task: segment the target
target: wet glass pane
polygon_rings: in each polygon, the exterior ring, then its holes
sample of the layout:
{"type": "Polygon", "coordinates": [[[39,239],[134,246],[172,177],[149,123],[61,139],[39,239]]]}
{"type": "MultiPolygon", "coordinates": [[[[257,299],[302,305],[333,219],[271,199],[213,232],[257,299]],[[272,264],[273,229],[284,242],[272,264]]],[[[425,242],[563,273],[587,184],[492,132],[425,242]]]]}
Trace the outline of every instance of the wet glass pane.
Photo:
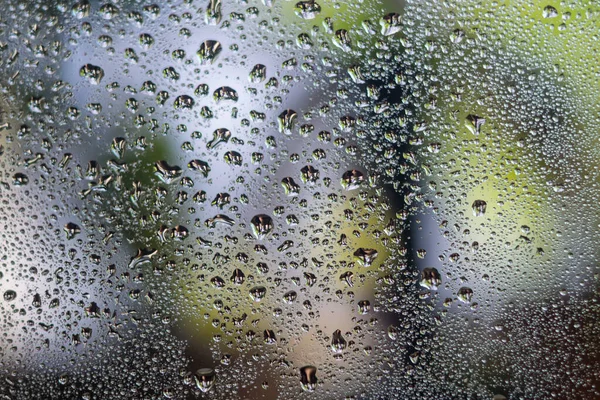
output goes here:
{"type": "Polygon", "coordinates": [[[598,133],[600,129],[598,41],[600,5],[589,1],[347,0],[28,1],[0,0],[0,399],[488,399],[600,399],[600,326],[598,244],[600,238],[598,133]]]}

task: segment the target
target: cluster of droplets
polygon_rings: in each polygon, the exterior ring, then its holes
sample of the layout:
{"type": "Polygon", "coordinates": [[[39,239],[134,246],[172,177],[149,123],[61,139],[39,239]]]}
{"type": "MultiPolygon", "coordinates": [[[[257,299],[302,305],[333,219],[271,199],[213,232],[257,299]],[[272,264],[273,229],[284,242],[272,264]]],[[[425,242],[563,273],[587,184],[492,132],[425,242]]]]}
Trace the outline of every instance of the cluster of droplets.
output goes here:
{"type": "MultiPolygon", "coordinates": [[[[171,8],[157,4],[95,4],[82,0],[71,5],[43,6],[33,11],[11,3],[10,11],[27,18],[23,31],[0,32],[0,51],[7,53],[1,85],[20,109],[0,116],[0,128],[8,133],[0,146],[0,159],[7,181],[1,181],[6,210],[27,223],[4,224],[7,238],[1,274],[6,365],[29,351],[27,337],[45,354],[59,348],[66,356],[32,380],[34,398],[106,398],[199,396],[297,398],[300,390],[318,397],[384,397],[395,391],[416,398],[470,395],[494,396],[484,378],[490,373],[495,383],[532,341],[518,321],[530,322],[526,317],[510,318],[514,299],[528,301],[530,292],[548,297],[556,288],[546,250],[558,246],[540,232],[563,233],[552,224],[565,218],[554,210],[538,211],[546,197],[567,202],[582,175],[593,182],[592,152],[577,160],[574,136],[590,141],[578,128],[596,123],[582,105],[563,96],[564,66],[549,67],[548,55],[529,48],[536,38],[510,21],[511,7],[441,3],[429,1],[389,13],[378,2],[329,5],[310,0],[288,3],[227,4],[212,0],[198,8],[189,1],[171,8]],[[103,367],[87,376],[79,371],[94,370],[75,354],[85,351],[103,367]],[[37,229],[28,248],[21,242],[25,227],[37,229]],[[435,221],[434,239],[421,238],[429,220],[435,221]],[[546,166],[539,155],[554,156],[560,144],[556,165],[546,166]],[[488,343],[498,344],[516,359],[499,356],[488,343]],[[533,280],[521,264],[532,264],[541,278],[533,280]],[[565,176],[570,161],[584,172],[565,176]],[[41,206],[49,210],[33,218],[25,215],[41,206]],[[189,358],[176,334],[187,340],[189,358]],[[510,302],[496,304],[501,294],[510,302]],[[52,29],[44,34],[39,21],[52,29]],[[307,344],[323,351],[305,351],[307,344]]],[[[549,24],[564,35],[582,18],[553,4],[531,9],[537,24],[549,24]]],[[[551,394],[520,372],[500,389],[506,394],[528,385],[524,398],[548,395],[567,397],[568,388],[553,388],[551,394]]],[[[594,392],[589,371],[577,366],[583,392],[594,392]]],[[[563,336],[584,341],[596,332],[591,328],[563,336]]],[[[561,349],[554,356],[553,376],[566,379],[554,366],[567,361],[561,349]]],[[[543,328],[541,315],[532,325],[550,341],[558,337],[543,328]]],[[[576,299],[571,311],[579,316],[583,304],[597,314],[597,307],[576,299]]],[[[573,290],[560,283],[560,297],[568,299],[573,290]]],[[[572,270],[584,286],[590,278],[572,270]]],[[[575,250],[564,252],[568,264],[575,250]]]]}

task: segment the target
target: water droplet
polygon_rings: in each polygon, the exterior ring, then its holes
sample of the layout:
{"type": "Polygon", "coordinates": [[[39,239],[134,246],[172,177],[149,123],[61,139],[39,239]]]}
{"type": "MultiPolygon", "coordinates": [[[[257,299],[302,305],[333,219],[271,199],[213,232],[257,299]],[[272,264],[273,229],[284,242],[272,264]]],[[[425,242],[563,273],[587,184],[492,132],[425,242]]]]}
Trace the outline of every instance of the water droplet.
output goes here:
{"type": "Polygon", "coordinates": [[[304,276],[306,283],[307,286],[311,287],[316,283],[317,279],[317,277],[313,274],[314,273],[304,272],[303,276],[304,276]]]}
{"type": "Polygon", "coordinates": [[[230,87],[226,86],[224,86],[215,90],[213,94],[214,100],[218,103],[222,101],[230,101],[237,102],[238,100],[238,95],[236,91],[230,87]]]}
{"type": "Polygon", "coordinates": [[[487,205],[487,203],[483,200],[475,200],[472,204],[473,215],[477,217],[484,216],[486,211],[487,205]]]}
{"type": "Polygon", "coordinates": [[[426,268],[422,270],[421,276],[420,285],[428,289],[433,290],[437,290],[438,286],[442,283],[440,274],[436,268],[426,268]]]}
{"type": "Polygon", "coordinates": [[[82,19],[89,16],[91,6],[88,0],[82,0],[78,2],[77,2],[72,6],[71,10],[74,17],[78,19],[82,19]]]}
{"type": "Polygon", "coordinates": [[[313,19],[321,12],[321,7],[316,1],[312,0],[308,0],[306,1],[302,1],[298,2],[295,6],[295,14],[301,18],[308,20],[313,19]]]}
{"type": "Polygon", "coordinates": [[[316,389],[318,380],[316,376],[317,368],[313,366],[305,366],[300,369],[300,373],[301,379],[300,377],[301,386],[303,390],[308,392],[312,392],[316,389]]]}
{"type": "Polygon", "coordinates": [[[81,230],[79,226],[71,222],[70,222],[66,224],[65,223],[64,230],[65,232],[68,240],[72,239],[73,238],[81,232],[81,230]]]}
{"type": "Polygon", "coordinates": [[[224,154],[224,158],[225,162],[229,165],[232,165],[241,166],[243,162],[243,159],[241,154],[237,152],[233,151],[229,151],[224,154]]]}
{"type": "Polygon", "coordinates": [[[297,114],[294,110],[288,109],[279,115],[278,119],[279,125],[279,132],[283,133],[287,135],[291,135],[294,127],[295,122],[297,118],[297,114]]]}
{"type": "Polygon", "coordinates": [[[119,12],[119,9],[114,5],[110,3],[105,3],[100,7],[99,12],[103,19],[110,20],[117,16],[119,12]]]}
{"type": "Polygon", "coordinates": [[[231,133],[228,129],[224,128],[218,128],[220,129],[216,129],[213,133],[213,139],[207,143],[207,147],[208,149],[212,149],[216,148],[219,144],[223,143],[227,143],[231,137],[231,133]]]}
{"type": "Polygon", "coordinates": [[[90,64],[86,64],[80,68],[80,76],[86,78],[90,83],[95,85],[99,84],[104,76],[104,71],[101,67],[90,64]]]}
{"type": "Polygon", "coordinates": [[[235,225],[235,221],[231,218],[225,215],[221,214],[218,214],[213,217],[206,220],[204,225],[210,228],[214,228],[217,224],[222,224],[227,226],[231,226],[235,225]]]}
{"type": "Polygon", "coordinates": [[[304,183],[308,183],[313,184],[317,182],[320,176],[319,171],[312,166],[311,165],[307,165],[301,169],[301,178],[304,183]]]}
{"type": "Polygon", "coordinates": [[[354,83],[359,83],[357,84],[365,83],[365,79],[362,74],[361,69],[361,67],[357,65],[349,66],[347,70],[354,83]]]}
{"type": "Polygon", "coordinates": [[[33,297],[32,306],[37,308],[41,307],[42,303],[42,301],[41,297],[39,293],[35,293],[33,297]]]}
{"type": "Polygon", "coordinates": [[[172,229],[171,233],[172,237],[176,240],[181,240],[179,241],[186,239],[189,235],[189,230],[185,227],[181,225],[177,225],[172,229]]]}
{"type": "Polygon", "coordinates": [[[175,109],[190,109],[194,106],[195,102],[193,98],[189,96],[185,95],[180,95],[175,99],[174,104],[175,109]]]}
{"type": "Polygon", "coordinates": [[[346,271],[340,275],[340,280],[349,286],[352,287],[354,286],[354,281],[353,283],[354,276],[353,272],[349,271],[346,271]]]}
{"type": "Polygon", "coordinates": [[[255,216],[251,220],[251,225],[253,233],[257,239],[262,240],[273,231],[274,226],[272,218],[269,216],[264,214],[260,214],[255,216]]]}
{"type": "Polygon", "coordinates": [[[292,304],[297,298],[297,293],[294,291],[289,291],[284,294],[283,299],[286,304],[292,304]]]}
{"type": "Polygon", "coordinates": [[[307,33],[302,33],[297,36],[296,43],[299,48],[307,50],[312,48],[314,44],[310,37],[307,33]]]}
{"type": "Polygon", "coordinates": [[[393,325],[390,325],[387,330],[388,336],[391,340],[396,340],[398,337],[399,332],[397,327],[393,325]]]}
{"type": "Polygon", "coordinates": [[[29,179],[25,174],[21,173],[15,173],[13,176],[13,184],[16,186],[23,186],[28,184],[29,183],[29,179]]]}
{"type": "Polygon", "coordinates": [[[344,51],[348,53],[351,49],[351,40],[348,31],[344,29],[340,29],[335,32],[333,43],[338,47],[344,51]]]}
{"type": "Polygon", "coordinates": [[[358,170],[355,169],[348,171],[343,174],[341,179],[341,183],[342,187],[346,190],[354,190],[359,188],[364,181],[364,174],[358,170]]]}
{"type": "Polygon", "coordinates": [[[266,296],[267,290],[265,287],[261,286],[257,286],[252,288],[249,293],[250,297],[256,302],[260,302],[266,296]]]}
{"type": "Polygon", "coordinates": [[[225,286],[225,282],[224,279],[218,276],[212,277],[210,281],[213,287],[219,289],[224,287],[225,286]]]}
{"type": "Polygon", "coordinates": [[[280,252],[283,252],[293,247],[294,246],[294,242],[290,240],[286,240],[276,249],[280,252]]]}
{"type": "Polygon", "coordinates": [[[345,349],[347,345],[346,341],[342,336],[341,330],[338,329],[333,332],[331,343],[331,348],[334,353],[342,353],[344,349],[345,349]]]}
{"type": "Polygon", "coordinates": [[[299,194],[300,190],[300,186],[290,177],[286,177],[284,178],[283,178],[281,183],[283,188],[286,195],[291,196],[296,196],[299,194]]]}
{"type": "Polygon", "coordinates": [[[252,83],[258,83],[263,82],[266,78],[266,66],[262,64],[256,64],[252,69],[250,73],[249,74],[249,81],[252,83]]]}
{"type": "Polygon", "coordinates": [[[117,138],[114,138],[111,144],[111,151],[118,159],[123,158],[125,152],[126,146],[126,141],[124,138],[120,137],[115,137],[117,138]]]}
{"type": "Polygon", "coordinates": [[[485,123],[485,119],[475,115],[468,115],[465,120],[465,125],[470,132],[475,135],[479,135],[480,133],[481,128],[485,123]]]}
{"type": "Polygon", "coordinates": [[[143,11],[153,19],[156,19],[160,14],[160,8],[158,5],[154,4],[150,4],[143,7],[143,11]]]}
{"type": "Polygon", "coordinates": [[[211,203],[211,205],[216,206],[217,206],[221,209],[227,205],[230,204],[231,200],[231,196],[227,193],[218,193],[215,197],[211,203]]]}
{"type": "Polygon", "coordinates": [[[198,389],[205,393],[210,391],[214,385],[216,380],[216,376],[215,371],[211,368],[203,368],[196,371],[194,375],[194,380],[196,385],[198,389]]]}
{"type": "Polygon", "coordinates": [[[153,45],[154,43],[154,39],[151,35],[146,33],[143,33],[139,35],[139,43],[141,47],[145,50],[149,50],[153,45]]]}
{"type": "Polygon", "coordinates": [[[401,18],[399,14],[395,13],[390,13],[381,18],[379,22],[381,27],[381,34],[387,36],[393,35],[398,32],[402,29],[401,18]]]}
{"type": "Polygon", "coordinates": [[[188,167],[192,170],[201,172],[201,174],[205,177],[207,177],[211,170],[211,169],[208,163],[204,161],[196,159],[193,160],[192,160],[188,163],[188,167]]]}
{"type": "Polygon", "coordinates": [[[237,285],[241,285],[244,283],[245,279],[245,275],[240,269],[236,268],[233,272],[230,278],[230,280],[233,284],[237,285]]]}
{"type": "Polygon", "coordinates": [[[414,352],[409,355],[409,356],[410,361],[414,364],[417,364],[418,360],[419,360],[420,354],[419,352],[414,352]]]}
{"type": "Polygon", "coordinates": [[[471,302],[473,295],[473,290],[467,287],[461,287],[458,292],[457,295],[458,299],[464,303],[468,303],[471,302]]]}
{"type": "Polygon", "coordinates": [[[167,184],[171,183],[176,179],[181,176],[182,172],[181,168],[177,166],[170,166],[166,161],[162,160],[154,163],[155,171],[155,175],[163,182],[167,184]]]}
{"type": "Polygon", "coordinates": [[[543,9],[542,14],[543,18],[553,18],[558,16],[558,12],[557,9],[552,6],[548,5],[543,9]]]}
{"type": "Polygon", "coordinates": [[[207,40],[201,44],[199,49],[196,53],[198,57],[201,64],[203,65],[213,63],[222,50],[222,47],[219,41],[213,40],[207,40]]]}
{"type": "Polygon", "coordinates": [[[465,32],[461,29],[455,29],[450,35],[450,39],[452,43],[456,44],[461,43],[465,36],[465,32]]]}
{"type": "Polygon", "coordinates": [[[209,0],[206,10],[205,15],[206,23],[210,25],[216,25],[220,23],[222,17],[221,6],[221,0],[209,0]]]}
{"type": "Polygon", "coordinates": [[[8,290],[4,292],[3,296],[4,300],[8,302],[16,299],[17,295],[16,291],[12,290],[8,290]]]}
{"type": "Polygon", "coordinates": [[[354,253],[355,258],[362,266],[369,267],[371,266],[373,262],[378,256],[378,252],[374,249],[362,248],[358,248],[354,253]]]}
{"type": "Polygon", "coordinates": [[[151,249],[138,249],[137,254],[131,259],[129,264],[129,268],[134,268],[139,265],[150,262],[153,256],[157,254],[158,252],[157,250],[151,249]]]}
{"type": "Polygon", "coordinates": [[[363,315],[368,313],[370,310],[370,302],[367,300],[362,300],[358,302],[358,310],[359,314],[363,315]]]}

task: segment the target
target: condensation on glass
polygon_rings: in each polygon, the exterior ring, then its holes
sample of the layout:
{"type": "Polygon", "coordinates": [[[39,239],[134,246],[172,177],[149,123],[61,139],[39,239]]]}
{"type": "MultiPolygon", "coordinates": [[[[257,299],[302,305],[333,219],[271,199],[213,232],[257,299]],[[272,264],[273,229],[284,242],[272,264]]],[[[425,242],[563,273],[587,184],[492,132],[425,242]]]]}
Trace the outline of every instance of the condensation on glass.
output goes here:
{"type": "Polygon", "coordinates": [[[600,399],[600,309],[598,303],[600,216],[598,133],[600,129],[598,38],[600,7],[586,1],[470,1],[330,0],[38,1],[0,0],[0,399],[542,399],[600,399]]]}

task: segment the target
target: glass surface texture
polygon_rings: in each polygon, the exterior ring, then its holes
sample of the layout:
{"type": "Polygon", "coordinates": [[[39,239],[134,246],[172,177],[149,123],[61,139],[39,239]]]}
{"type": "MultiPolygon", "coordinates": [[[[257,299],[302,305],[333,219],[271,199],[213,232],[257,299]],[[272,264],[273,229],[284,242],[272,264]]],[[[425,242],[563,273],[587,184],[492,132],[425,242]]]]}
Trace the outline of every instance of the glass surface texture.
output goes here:
{"type": "Polygon", "coordinates": [[[600,399],[600,308],[599,301],[600,185],[600,6],[596,1],[418,0],[186,0],[182,1],[0,0],[0,400],[224,399],[228,400],[289,399],[486,399],[600,399]]]}

